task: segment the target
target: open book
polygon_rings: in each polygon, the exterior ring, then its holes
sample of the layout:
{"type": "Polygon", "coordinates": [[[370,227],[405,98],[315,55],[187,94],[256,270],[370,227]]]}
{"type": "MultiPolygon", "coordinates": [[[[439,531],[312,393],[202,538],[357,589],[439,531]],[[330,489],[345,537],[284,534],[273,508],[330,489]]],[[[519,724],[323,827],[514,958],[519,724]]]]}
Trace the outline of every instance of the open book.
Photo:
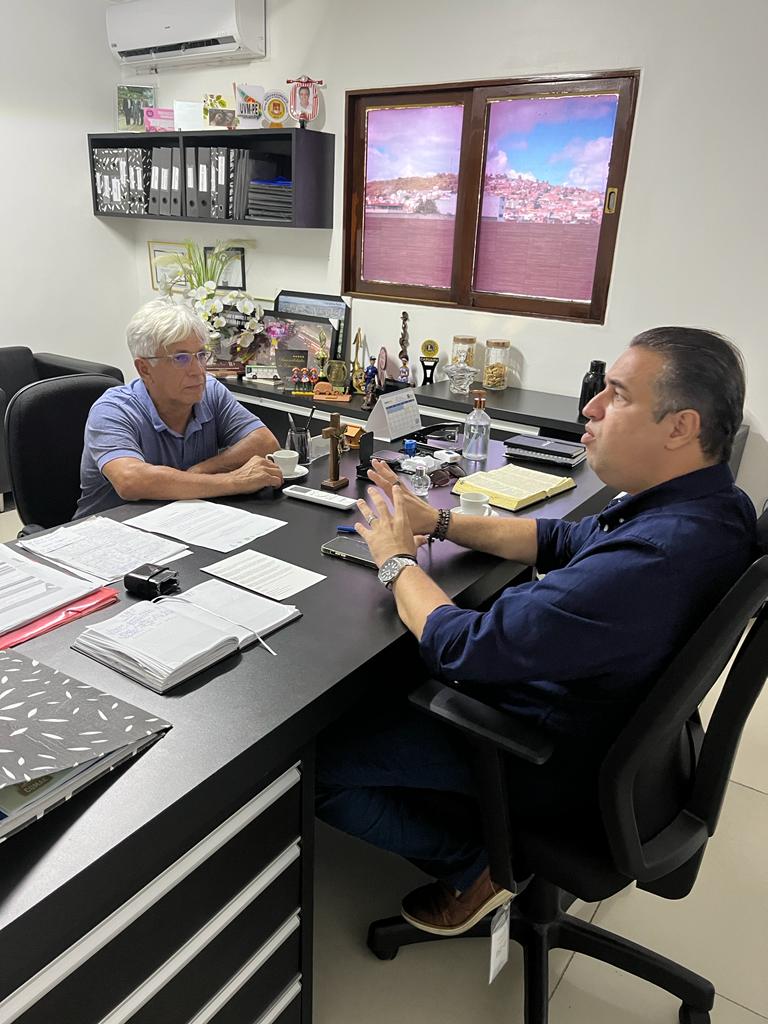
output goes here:
{"type": "Polygon", "coordinates": [[[489,495],[490,504],[511,511],[515,511],[573,488],[577,486],[573,479],[513,465],[508,465],[495,470],[476,472],[458,479],[453,488],[453,493],[457,494],[479,491],[489,495]]]}
{"type": "Polygon", "coordinates": [[[171,725],[161,719],[15,651],[0,651],[0,841],[28,824],[157,739],[171,725]]]}
{"type": "Polygon", "coordinates": [[[272,601],[218,580],[210,580],[181,594],[152,602],[137,602],[110,619],[90,626],[75,640],[71,647],[158,692],[163,693],[301,615],[297,608],[272,601]]]}

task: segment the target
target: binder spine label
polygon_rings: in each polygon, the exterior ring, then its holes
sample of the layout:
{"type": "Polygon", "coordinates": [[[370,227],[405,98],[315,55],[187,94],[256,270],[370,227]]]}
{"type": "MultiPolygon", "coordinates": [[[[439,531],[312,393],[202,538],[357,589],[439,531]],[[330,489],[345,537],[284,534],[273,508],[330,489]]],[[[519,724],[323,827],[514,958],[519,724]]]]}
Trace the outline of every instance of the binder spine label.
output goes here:
{"type": "Polygon", "coordinates": [[[159,179],[159,168],[155,163],[151,170],[151,189],[158,189],[159,179]]]}
{"type": "Polygon", "coordinates": [[[199,166],[198,177],[199,182],[198,189],[201,192],[206,192],[208,189],[208,168],[206,164],[201,163],[199,166]]]}
{"type": "Polygon", "coordinates": [[[186,187],[191,190],[195,188],[195,174],[193,166],[187,166],[187,176],[186,187]]]}
{"type": "Polygon", "coordinates": [[[172,170],[172,184],[171,186],[174,191],[179,189],[179,181],[180,175],[178,166],[174,166],[172,170]]]}
{"type": "Polygon", "coordinates": [[[169,168],[161,168],[161,190],[167,191],[169,186],[169,168]]]}

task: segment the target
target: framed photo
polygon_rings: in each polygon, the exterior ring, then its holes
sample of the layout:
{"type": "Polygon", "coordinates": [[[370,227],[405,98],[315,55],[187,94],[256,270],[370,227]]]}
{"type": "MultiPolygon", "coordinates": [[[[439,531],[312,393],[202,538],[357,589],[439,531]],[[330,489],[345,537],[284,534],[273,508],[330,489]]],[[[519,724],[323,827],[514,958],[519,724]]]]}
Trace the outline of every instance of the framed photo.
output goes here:
{"type": "MultiPolygon", "coordinates": [[[[235,254],[236,258],[226,267],[219,281],[217,291],[227,291],[236,290],[241,291],[246,289],[245,248],[234,246],[227,249],[228,253],[235,254]]],[[[213,252],[214,246],[206,246],[203,251],[207,263],[209,254],[213,252]]]]}
{"type": "MultiPolygon", "coordinates": [[[[182,255],[186,253],[186,247],[180,243],[170,243],[155,241],[147,241],[152,288],[157,291],[167,291],[167,285],[176,275],[176,270],[172,267],[156,266],[155,257],[165,254],[176,253],[182,255]]],[[[186,287],[186,281],[182,280],[173,286],[173,291],[183,291],[186,287]]]]}
{"type": "Polygon", "coordinates": [[[156,88],[152,86],[136,86],[119,84],[116,88],[116,131],[141,132],[145,131],[143,109],[156,107],[156,88]]]}
{"type": "Polygon", "coordinates": [[[293,368],[318,367],[318,353],[323,349],[330,354],[336,342],[337,330],[330,318],[280,314],[276,311],[263,317],[264,331],[274,346],[274,358],[278,373],[283,380],[289,379],[293,368]]]}
{"type": "Polygon", "coordinates": [[[298,314],[305,317],[329,318],[337,332],[334,348],[329,349],[331,359],[345,359],[346,338],[349,334],[351,309],[348,303],[339,295],[316,293],[308,293],[291,290],[281,290],[275,300],[275,312],[290,315],[298,314]]]}

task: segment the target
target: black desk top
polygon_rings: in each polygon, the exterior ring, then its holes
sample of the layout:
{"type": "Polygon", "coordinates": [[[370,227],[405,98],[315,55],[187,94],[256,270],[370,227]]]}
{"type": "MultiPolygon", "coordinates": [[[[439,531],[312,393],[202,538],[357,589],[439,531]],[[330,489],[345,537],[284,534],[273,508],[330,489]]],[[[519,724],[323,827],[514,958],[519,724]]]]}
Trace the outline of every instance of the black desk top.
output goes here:
{"type": "MultiPolygon", "coordinates": [[[[390,659],[417,664],[417,645],[397,617],[391,595],[379,584],[372,570],[321,555],[320,544],[334,536],[337,522],[354,522],[355,513],[340,513],[270,493],[270,497],[238,500],[238,506],[286,520],[288,525],[256,541],[259,550],[323,573],[328,578],[291,598],[304,615],[271,637],[277,659],[258,646],[235,656],[161,696],[68,648],[85,624],[74,622],[20,647],[23,652],[168,719],[175,727],[145,753],[0,845],[0,998],[19,985],[31,972],[80,937],[235,810],[267,774],[289,766],[297,751],[363,694],[366,684],[392,677],[390,659]]],[[[449,542],[422,549],[418,560],[458,604],[475,607],[518,577],[522,566],[457,548],[449,542]]],[[[612,495],[584,463],[572,473],[578,487],[521,513],[527,517],[578,519],[601,508],[612,495]]],[[[205,579],[199,568],[226,556],[206,549],[195,549],[192,555],[174,563],[185,589],[205,579]]],[[[364,485],[354,480],[355,454],[343,459],[342,470],[352,480],[346,493],[361,496],[364,485]]],[[[459,500],[446,487],[429,493],[434,505],[451,508],[459,500]]],[[[117,508],[108,515],[121,521],[155,505],[143,503],[117,508]]],[[[324,459],[312,468],[307,482],[317,486],[328,470],[324,459]]],[[[502,460],[501,445],[491,442],[496,465],[502,460]]],[[[115,614],[115,606],[93,615],[104,619],[115,614]]]]}

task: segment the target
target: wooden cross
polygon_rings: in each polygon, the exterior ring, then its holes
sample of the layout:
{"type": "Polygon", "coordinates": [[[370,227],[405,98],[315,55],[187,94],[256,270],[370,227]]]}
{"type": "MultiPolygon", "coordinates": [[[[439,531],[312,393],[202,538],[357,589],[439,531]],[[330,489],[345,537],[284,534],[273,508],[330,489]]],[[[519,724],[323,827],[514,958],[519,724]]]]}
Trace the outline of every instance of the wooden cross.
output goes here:
{"type": "Polygon", "coordinates": [[[340,413],[331,413],[329,426],[322,430],[322,436],[329,439],[329,449],[330,463],[329,478],[322,482],[321,488],[326,490],[335,491],[345,487],[349,484],[348,478],[339,476],[339,452],[340,444],[344,436],[346,428],[341,425],[340,413]]]}

